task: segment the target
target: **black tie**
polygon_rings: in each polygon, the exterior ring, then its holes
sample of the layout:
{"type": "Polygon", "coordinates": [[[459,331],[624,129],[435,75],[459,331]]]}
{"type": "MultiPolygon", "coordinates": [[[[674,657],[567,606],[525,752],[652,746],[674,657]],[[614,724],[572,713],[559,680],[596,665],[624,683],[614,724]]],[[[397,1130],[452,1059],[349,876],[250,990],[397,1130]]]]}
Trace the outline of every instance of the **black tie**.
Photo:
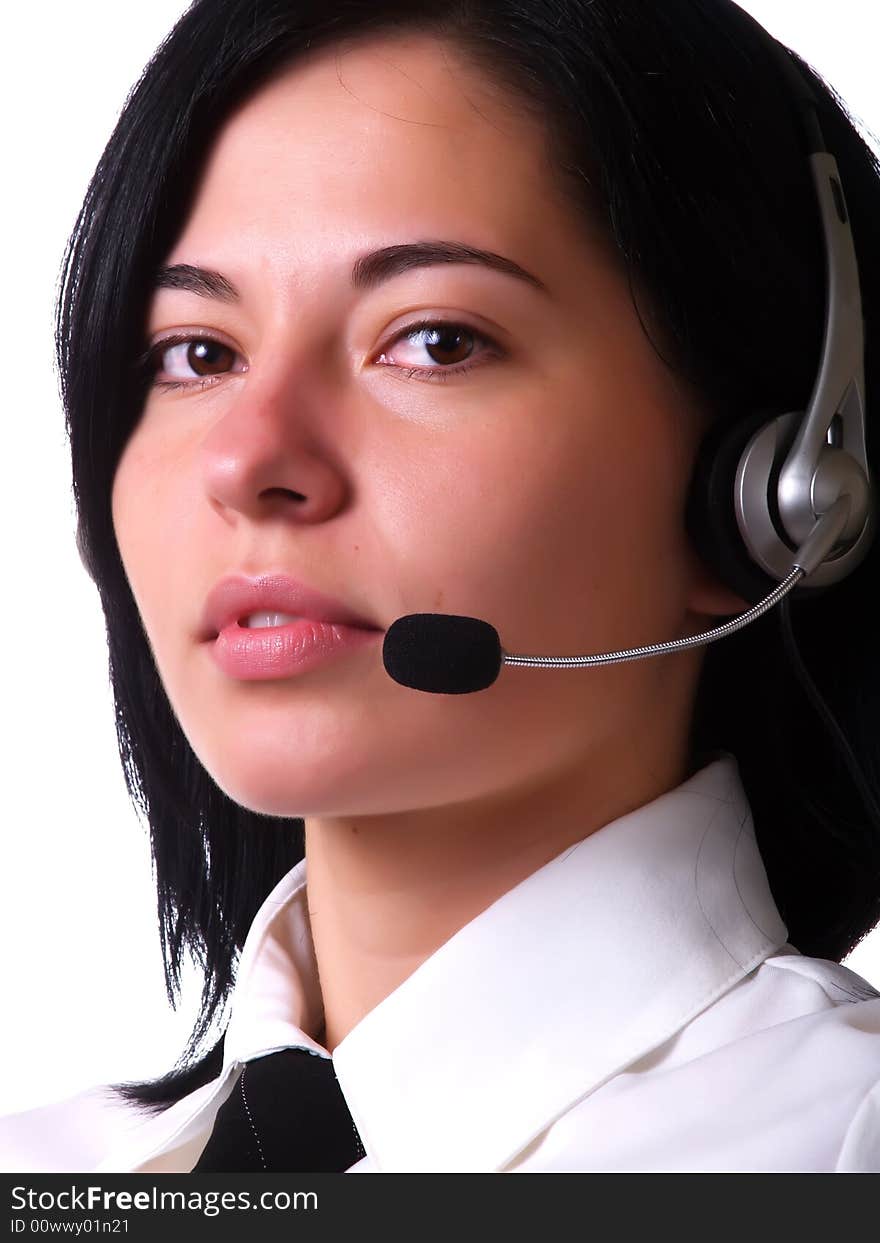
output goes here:
{"type": "Polygon", "coordinates": [[[233,1092],[218,1110],[212,1134],[192,1172],[236,1172],[259,1171],[294,1172],[344,1172],[366,1154],[337,1079],[332,1060],[300,1048],[288,1048],[245,1063],[233,1092]]]}

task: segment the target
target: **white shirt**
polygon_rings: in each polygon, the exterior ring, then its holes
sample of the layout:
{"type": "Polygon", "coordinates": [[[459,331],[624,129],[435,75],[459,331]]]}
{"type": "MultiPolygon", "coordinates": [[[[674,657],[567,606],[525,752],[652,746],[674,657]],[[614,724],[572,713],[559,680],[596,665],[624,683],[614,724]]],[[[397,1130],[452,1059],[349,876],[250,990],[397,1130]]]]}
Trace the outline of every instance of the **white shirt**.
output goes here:
{"type": "MultiPolygon", "coordinates": [[[[723,750],[679,787],[603,826],[531,874],[454,934],[352,1029],[333,1051],[334,1069],[367,1154],[346,1172],[880,1172],[880,992],[847,966],[801,955],[791,944],[768,885],[736,759],[723,750]]],[[[59,1103],[0,1118],[0,1167],[7,1171],[190,1172],[247,1059],[295,1045],[331,1056],[309,1033],[322,1031],[322,1005],[306,900],[305,859],[279,881],[254,918],[239,960],[221,1074],[159,1115],[146,1115],[97,1086],[59,1103]]]]}

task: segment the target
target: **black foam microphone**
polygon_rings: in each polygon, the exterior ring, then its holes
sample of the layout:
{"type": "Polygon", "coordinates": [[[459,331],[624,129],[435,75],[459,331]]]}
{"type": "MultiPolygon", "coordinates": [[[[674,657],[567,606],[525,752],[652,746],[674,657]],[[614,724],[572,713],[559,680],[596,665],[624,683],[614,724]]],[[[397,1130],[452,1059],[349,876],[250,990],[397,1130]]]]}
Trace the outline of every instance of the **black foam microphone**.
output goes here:
{"type": "Polygon", "coordinates": [[[498,633],[490,623],[476,618],[444,614],[421,613],[406,615],[395,620],[387,630],[383,645],[383,664],[390,676],[400,684],[418,690],[448,694],[467,693],[487,688],[496,680],[502,664],[502,651],[498,633]]]}
{"type": "Polygon", "coordinates": [[[409,614],[395,620],[386,632],[383,644],[383,664],[388,674],[400,684],[416,690],[445,694],[464,694],[488,688],[495,682],[503,664],[538,667],[596,666],[643,658],[705,644],[742,628],[776,604],[803,577],[811,573],[830,554],[847,522],[851,506],[851,497],[844,493],[821,516],[798,551],[787,577],[755,606],[724,624],[698,634],[667,642],[608,653],[566,657],[512,655],[502,648],[497,630],[486,621],[472,617],[433,613],[409,614]]]}

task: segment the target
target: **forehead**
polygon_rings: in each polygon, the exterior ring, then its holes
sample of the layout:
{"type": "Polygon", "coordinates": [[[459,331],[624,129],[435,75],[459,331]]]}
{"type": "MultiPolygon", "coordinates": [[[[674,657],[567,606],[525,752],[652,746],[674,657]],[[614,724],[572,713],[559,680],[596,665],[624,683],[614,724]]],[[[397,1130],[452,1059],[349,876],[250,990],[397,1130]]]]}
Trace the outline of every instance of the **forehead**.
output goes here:
{"type": "Polygon", "coordinates": [[[184,236],[210,243],[230,229],[268,231],[292,240],[299,230],[299,250],[318,229],[325,234],[342,231],[355,243],[376,242],[376,231],[398,237],[413,230],[447,236],[455,223],[491,230],[494,239],[514,243],[550,210],[563,211],[548,163],[543,128],[512,96],[463,59],[455,48],[430,37],[397,36],[353,45],[339,44],[315,53],[281,71],[234,112],[215,136],[201,176],[184,236]]]}

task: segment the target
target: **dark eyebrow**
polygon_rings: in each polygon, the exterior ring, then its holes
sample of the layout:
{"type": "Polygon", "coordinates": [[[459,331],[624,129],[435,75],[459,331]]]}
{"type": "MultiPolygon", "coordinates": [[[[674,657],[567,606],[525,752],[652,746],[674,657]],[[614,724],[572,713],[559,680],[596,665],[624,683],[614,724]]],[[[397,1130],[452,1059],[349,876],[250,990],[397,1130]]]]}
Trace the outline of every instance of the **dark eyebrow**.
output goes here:
{"type": "Polygon", "coordinates": [[[158,269],[153,282],[153,290],[164,289],[181,289],[206,297],[228,302],[238,301],[240,297],[238,290],[230,281],[219,272],[188,264],[175,264],[168,266],[163,266],[158,269]]]}
{"type": "MultiPolygon", "coordinates": [[[[441,263],[473,263],[515,277],[546,293],[548,288],[540,279],[507,257],[463,243],[451,241],[421,241],[384,247],[359,256],[353,265],[350,276],[352,288],[358,291],[367,291],[404,272],[441,263]]],[[[159,267],[154,282],[154,290],[164,288],[183,289],[198,295],[227,302],[240,300],[239,290],[226,277],[216,271],[186,264],[159,267]]]]}
{"type": "Polygon", "coordinates": [[[429,241],[393,245],[373,251],[359,257],[353,265],[351,276],[352,287],[357,290],[368,290],[397,275],[416,268],[445,263],[468,263],[480,265],[522,280],[547,293],[545,283],[512,260],[499,254],[455,241],[429,241]]]}

